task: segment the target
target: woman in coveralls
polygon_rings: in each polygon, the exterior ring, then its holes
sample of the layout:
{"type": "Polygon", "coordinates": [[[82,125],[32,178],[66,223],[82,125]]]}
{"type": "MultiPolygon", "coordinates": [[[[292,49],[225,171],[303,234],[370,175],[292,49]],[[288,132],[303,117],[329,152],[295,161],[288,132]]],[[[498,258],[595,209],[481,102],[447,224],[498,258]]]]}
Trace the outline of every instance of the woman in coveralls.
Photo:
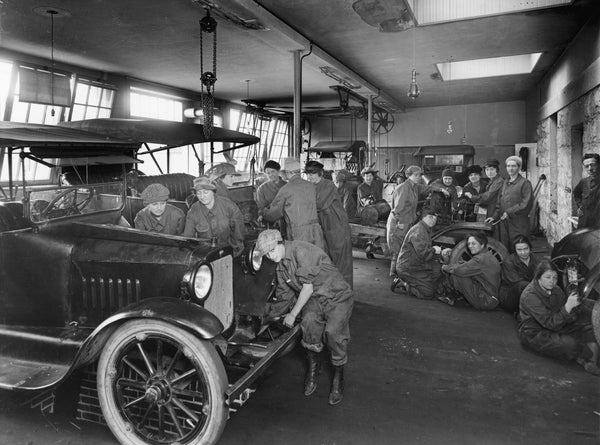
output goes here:
{"type": "Polygon", "coordinates": [[[304,386],[304,393],[307,397],[317,389],[317,379],[320,368],[319,354],[325,344],[329,350],[334,371],[329,398],[329,405],[336,405],[342,401],[344,386],[343,370],[347,360],[347,347],[350,340],[349,322],[353,306],[353,293],[351,287],[333,264],[327,254],[317,246],[303,241],[283,241],[279,231],[270,229],[259,233],[254,251],[259,255],[265,256],[276,263],[277,288],[276,295],[278,299],[290,301],[291,310],[285,317],[283,322],[285,326],[292,327],[297,317],[301,316],[301,326],[303,334],[302,345],[308,352],[308,369],[304,386]]]}

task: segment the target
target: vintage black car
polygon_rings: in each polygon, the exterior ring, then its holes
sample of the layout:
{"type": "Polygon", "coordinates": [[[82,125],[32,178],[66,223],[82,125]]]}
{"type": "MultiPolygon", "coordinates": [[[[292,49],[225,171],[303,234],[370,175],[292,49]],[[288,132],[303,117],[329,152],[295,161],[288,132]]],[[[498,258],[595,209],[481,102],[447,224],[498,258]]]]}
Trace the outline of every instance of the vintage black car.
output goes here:
{"type": "MultiPolygon", "coordinates": [[[[250,386],[277,357],[291,349],[298,337],[298,328],[283,330],[276,317],[269,315],[268,307],[280,303],[272,300],[274,264],[267,261],[260,267],[252,266],[251,247],[235,259],[229,246],[213,246],[200,240],[151,233],[129,228],[127,210],[140,205],[139,198],[128,196],[126,178],[95,184],[88,183],[95,169],[106,169],[107,164],[133,166],[140,143],[134,139],[123,140],[76,129],[0,122],[0,141],[12,180],[1,189],[4,196],[0,207],[0,388],[24,391],[41,391],[57,387],[78,369],[92,369],[97,378],[97,396],[103,418],[121,444],[213,444],[220,438],[230,411],[242,405],[252,390],[250,386]],[[17,185],[12,178],[25,176],[25,170],[35,164],[58,170],[61,165],[78,172],[79,183],[72,185],[33,185],[26,180],[17,185]]],[[[173,203],[185,209],[185,202],[173,203]]]]}
{"type": "Polygon", "coordinates": [[[584,228],[573,231],[554,245],[551,256],[552,260],[562,273],[560,278],[562,288],[568,293],[572,291],[577,291],[582,299],[588,299],[595,300],[592,316],[592,320],[597,341],[600,343],[600,292],[600,229],[584,228]]]}

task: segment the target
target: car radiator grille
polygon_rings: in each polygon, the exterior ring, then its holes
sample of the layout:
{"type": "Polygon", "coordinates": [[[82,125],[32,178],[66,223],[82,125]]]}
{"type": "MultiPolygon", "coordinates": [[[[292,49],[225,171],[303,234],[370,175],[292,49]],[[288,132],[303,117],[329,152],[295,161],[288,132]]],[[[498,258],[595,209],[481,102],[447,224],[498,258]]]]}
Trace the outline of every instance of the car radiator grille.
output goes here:
{"type": "Polygon", "coordinates": [[[141,287],[139,279],[131,279],[95,277],[82,277],[83,299],[82,304],[84,308],[97,311],[99,310],[111,313],[125,306],[141,299],[141,287]]]}
{"type": "Polygon", "coordinates": [[[212,262],[211,266],[213,273],[213,281],[211,291],[208,298],[204,303],[204,307],[218,318],[226,329],[233,323],[233,264],[232,257],[229,255],[212,262]]]}

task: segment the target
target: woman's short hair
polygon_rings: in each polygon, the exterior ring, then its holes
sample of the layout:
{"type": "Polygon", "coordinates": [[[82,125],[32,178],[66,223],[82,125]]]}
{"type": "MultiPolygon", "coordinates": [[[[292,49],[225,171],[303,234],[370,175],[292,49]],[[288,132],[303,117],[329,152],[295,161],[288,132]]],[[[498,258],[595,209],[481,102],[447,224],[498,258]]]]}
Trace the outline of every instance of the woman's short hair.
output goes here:
{"type": "Polygon", "coordinates": [[[513,241],[512,245],[514,249],[516,249],[516,245],[519,244],[527,244],[531,250],[532,248],[532,244],[528,237],[523,235],[518,235],[513,241]]]}
{"type": "Polygon", "coordinates": [[[550,261],[545,259],[539,263],[535,270],[534,277],[535,279],[539,279],[545,272],[549,271],[553,271],[557,273],[558,273],[558,269],[556,265],[550,261]]]}
{"type": "Polygon", "coordinates": [[[480,244],[484,246],[487,246],[488,242],[488,239],[486,235],[482,232],[477,232],[470,234],[467,238],[468,240],[468,237],[472,237],[480,244]]]}

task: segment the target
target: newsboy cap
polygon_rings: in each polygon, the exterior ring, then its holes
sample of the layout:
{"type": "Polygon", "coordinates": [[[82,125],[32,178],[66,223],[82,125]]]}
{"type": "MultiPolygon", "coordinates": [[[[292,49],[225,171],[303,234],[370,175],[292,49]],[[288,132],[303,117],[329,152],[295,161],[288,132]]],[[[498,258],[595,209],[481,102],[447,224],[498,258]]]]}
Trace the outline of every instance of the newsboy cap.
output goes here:
{"type": "Polygon", "coordinates": [[[281,234],[278,230],[272,229],[268,229],[261,232],[258,236],[255,247],[255,251],[262,256],[266,255],[269,252],[274,249],[277,245],[283,241],[281,234]]]}
{"type": "Polygon", "coordinates": [[[454,177],[454,171],[451,169],[447,168],[443,170],[442,174],[442,178],[445,177],[454,177]]]}
{"type": "Polygon", "coordinates": [[[149,185],[142,191],[141,196],[144,206],[155,202],[165,201],[169,198],[170,192],[168,188],[161,184],[157,183],[154,183],[149,185]]]}
{"type": "Polygon", "coordinates": [[[498,160],[496,159],[488,159],[485,163],[485,167],[494,167],[497,169],[501,168],[500,167],[500,164],[498,160]]]}
{"type": "Polygon", "coordinates": [[[306,164],[304,170],[305,173],[310,174],[316,173],[323,172],[324,168],[323,164],[317,161],[313,160],[306,162],[306,164]]]}
{"type": "Polygon", "coordinates": [[[364,175],[370,173],[374,174],[374,176],[377,172],[378,174],[378,170],[377,170],[372,167],[366,167],[362,169],[361,174],[362,175],[364,175]]]}
{"type": "Polygon", "coordinates": [[[241,176],[241,174],[235,170],[235,168],[232,164],[228,163],[221,163],[213,166],[206,171],[206,175],[208,175],[210,179],[216,179],[229,174],[230,175],[241,176]]]}
{"type": "Polygon", "coordinates": [[[216,186],[212,180],[209,177],[205,176],[201,176],[195,179],[194,178],[193,185],[195,190],[216,190],[216,186]]]}

